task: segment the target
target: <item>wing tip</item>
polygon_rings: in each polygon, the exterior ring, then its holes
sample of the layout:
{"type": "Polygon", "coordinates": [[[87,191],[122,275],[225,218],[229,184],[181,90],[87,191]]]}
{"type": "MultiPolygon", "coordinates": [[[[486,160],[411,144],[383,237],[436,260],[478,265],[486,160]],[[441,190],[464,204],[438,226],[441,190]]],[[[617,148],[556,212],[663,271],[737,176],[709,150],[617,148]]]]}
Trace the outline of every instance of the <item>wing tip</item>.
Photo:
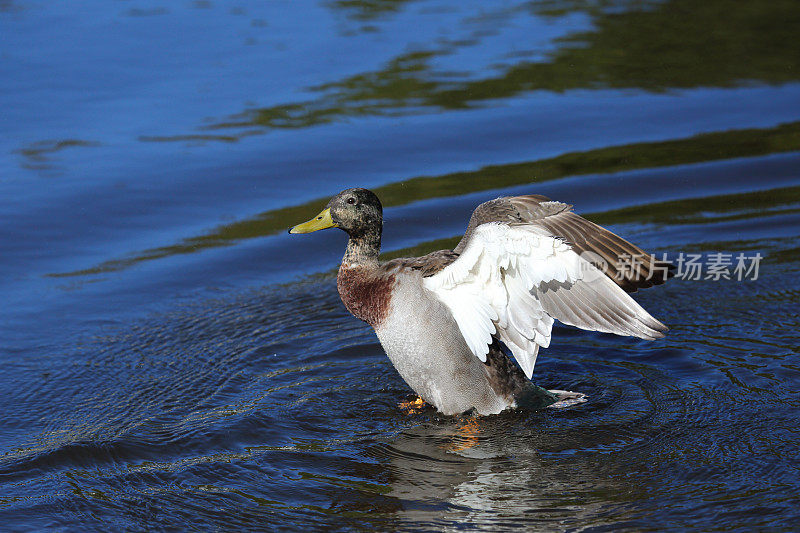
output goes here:
{"type": "Polygon", "coordinates": [[[639,321],[648,331],[649,337],[641,337],[649,340],[654,340],[664,338],[669,330],[669,328],[661,322],[651,316],[649,321],[639,321]]]}

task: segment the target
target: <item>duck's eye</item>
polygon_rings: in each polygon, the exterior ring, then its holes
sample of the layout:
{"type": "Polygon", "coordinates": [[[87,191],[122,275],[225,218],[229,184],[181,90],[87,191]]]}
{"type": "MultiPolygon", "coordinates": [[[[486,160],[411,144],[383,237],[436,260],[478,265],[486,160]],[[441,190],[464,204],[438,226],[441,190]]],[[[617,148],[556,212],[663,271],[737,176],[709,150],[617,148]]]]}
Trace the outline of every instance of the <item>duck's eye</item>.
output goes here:
{"type": "Polygon", "coordinates": [[[351,197],[350,197],[346,200],[348,204],[355,204],[356,202],[355,198],[351,197]]]}

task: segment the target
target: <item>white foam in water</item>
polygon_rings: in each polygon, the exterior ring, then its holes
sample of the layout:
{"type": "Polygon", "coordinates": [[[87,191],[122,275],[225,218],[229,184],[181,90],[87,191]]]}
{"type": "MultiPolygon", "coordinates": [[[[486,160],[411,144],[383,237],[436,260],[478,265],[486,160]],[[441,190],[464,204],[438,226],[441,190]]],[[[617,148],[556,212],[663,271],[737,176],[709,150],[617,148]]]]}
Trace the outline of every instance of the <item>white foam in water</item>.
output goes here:
{"type": "Polygon", "coordinates": [[[560,399],[547,407],[552,408],[567,408],[578,404],[587,402],[588,400],[585,394],[577,392],[558,390],[549,390],[548,392],[555,394],[560,399]]]}

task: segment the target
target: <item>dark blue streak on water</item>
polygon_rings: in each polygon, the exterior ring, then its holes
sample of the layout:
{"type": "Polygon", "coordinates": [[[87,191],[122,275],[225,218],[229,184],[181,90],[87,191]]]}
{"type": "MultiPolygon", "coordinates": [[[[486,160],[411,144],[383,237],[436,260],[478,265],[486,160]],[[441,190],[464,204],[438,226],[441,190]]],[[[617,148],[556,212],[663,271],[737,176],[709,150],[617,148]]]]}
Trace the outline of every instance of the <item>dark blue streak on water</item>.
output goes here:
{"type": "Polygon", "coordinates": [[[565,2],[504,3],[416,1],[320,2],[94,2],[41,4],[0,0],[0,361],[0,521],[4,530],[440,530],[795,530],[799,514],[800,271],[800,140],[778,126],[800,121],[800,88],[794,42],[799,27],[791,3],[706,2],[676,26],[685,2],[617,3],[608,10],[565,2]],[[534,376],[540,386],[585,392],[590,402],[562,411],[513,411],[482,419],[440,417],[430,409],[408,416],[397,404],[412,397],[367,326],[349,316],[339,301],[332,272],[345,247],[343,233],[291,236],[266,230],[231,234],[222,246],[156,254],[274,210],[299,206],[353,185],[376,187],[405,182],[386,213],[385,248],[392,251],[458,235],[476,204],[499,195],[538,193],[569,202],[650,251],[764,255],[756,281],[677,280],[635,296],[672,330],[664,340],[647,342],[555,326],[552,346],[542,352],[534,376]],[[559,174],[548,167],[508,186],[498,184],[519,163],[551,161],[572,153],[559,174]],[[459,190],[451,191],[449,174],[492,167],[459,190]],[[717,144],[695,134],[723,135],[740,131],[717,144]]]}

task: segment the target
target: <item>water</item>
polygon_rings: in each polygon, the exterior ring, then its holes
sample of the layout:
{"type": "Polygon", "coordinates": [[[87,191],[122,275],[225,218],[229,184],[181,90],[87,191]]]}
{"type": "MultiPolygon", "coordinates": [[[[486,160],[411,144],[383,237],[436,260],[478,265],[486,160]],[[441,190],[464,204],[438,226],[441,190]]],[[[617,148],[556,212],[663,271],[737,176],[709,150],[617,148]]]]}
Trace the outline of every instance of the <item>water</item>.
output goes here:
{"type": "Polygon", "coordinates": [[[433,529],[650,530],[674,529],[791,531],[798,523],[800,245],[800,8],[795,1],[532,2],[356,1],[284,2],[42,2],[0,0],[0,357],[0,518],[4,530],[429,530],[433,529]],[[284,228],[313,216],[330,195],[349,186],[373,187],[387,205],[384,249],[390,256],[452,246],[476,204],[499,195],[538,192],[573,204],[579,212],[659,254],[762,254],[757,280],[678,279],[636,295],[639,302],[672,329],[664,340],[648,342],[556,327],[553,344],[540,357],[533,379],[542,386],[586,392],[591,401],[566,410],[513,411],[482,419],[441,417],[429,409],[409,415],[397,407],[412,394],[394,371],[368,327],[349,316],[337,298],[333,276],[346,239],[339,231],[289,237],[284,228]]]}

